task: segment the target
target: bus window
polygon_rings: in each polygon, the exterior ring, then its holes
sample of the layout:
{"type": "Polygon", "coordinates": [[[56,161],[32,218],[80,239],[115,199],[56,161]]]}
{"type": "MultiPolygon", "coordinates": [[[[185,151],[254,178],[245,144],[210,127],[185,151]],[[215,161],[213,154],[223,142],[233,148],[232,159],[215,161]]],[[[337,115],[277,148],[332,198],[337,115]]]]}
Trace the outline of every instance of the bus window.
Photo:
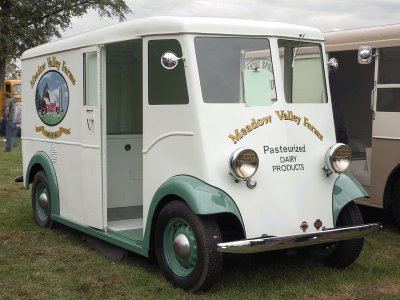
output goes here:
{"type": "Polygon", "coordinates": [[[20,95],[21,93],[21,84],[15,84],[13,87],[13,94],[16,95],[20,95]]]}
{"type": "Polygon", "coordinates": [[[400,84],[400,72],[398,71],[400,68],[400,47],[394,47],[392,48],[383,48],[379,50],[379,69],[378,84],[400,84]]]}
{"type": "Polygon", "coordinates": [[[400,88],[380,88],[378,89],[377,102],[377,111],[388,112],[400,112],[400,88]]]}

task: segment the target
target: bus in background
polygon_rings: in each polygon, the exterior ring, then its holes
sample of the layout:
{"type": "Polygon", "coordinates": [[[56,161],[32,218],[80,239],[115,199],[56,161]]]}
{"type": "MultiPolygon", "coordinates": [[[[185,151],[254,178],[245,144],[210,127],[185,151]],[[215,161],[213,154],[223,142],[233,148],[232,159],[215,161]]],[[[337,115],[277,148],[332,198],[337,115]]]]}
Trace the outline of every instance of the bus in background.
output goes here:
{"type": "Polygon", "coordinates": [[[400,228],[400,71],[400,24],[366,28],[325,33],[326,43],[326,50],[331,58],[337,58],[339,66],[336,72],[330,75],[330,86],[332,101],[334,109],[337,140],[349,145],[353,152],[353,160],[351,164],[351,173],[366,189],[370,193],[370,198],[361,198],[358,203],[380,208],[384,208],[392,211],[396,224],[400,228]]]}
{"type": "Polygon", "coordinates": [[[0,121],[1,121],[0,126],[0,133],[1,135],[5,135],[5,123],[6,121],[4,117],[4,109],[6,104],[5,93],[8,92],[12,94],[10,95],[18,101],[21,101],[21,80],[19,79],[6,79],[4,82],[3,88],[0,92],[0,106],[1,110],[0,121]]]}

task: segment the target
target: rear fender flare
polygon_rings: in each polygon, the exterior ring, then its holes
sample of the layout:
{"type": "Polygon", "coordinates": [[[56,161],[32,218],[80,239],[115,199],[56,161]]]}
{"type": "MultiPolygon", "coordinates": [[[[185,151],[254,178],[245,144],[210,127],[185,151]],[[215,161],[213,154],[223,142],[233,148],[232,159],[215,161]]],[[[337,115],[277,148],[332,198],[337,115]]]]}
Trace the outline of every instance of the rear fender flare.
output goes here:
{"type": "Polygon", "coordinates": [[[57,178],[55,170],[53,164],[50,159],[48,155],[43,151],[39,151],[34,154],[31,159],[28,165],[25,177],[24,178],[24,184],[26,189],[29,189],[29,184],[33,182],[33,179],[37,171],[42,170],[44,171],[48,179],[49,184],[50,188],[51,204],[51,214],[60,215],[59,195],[59,191],[57,178]]]}

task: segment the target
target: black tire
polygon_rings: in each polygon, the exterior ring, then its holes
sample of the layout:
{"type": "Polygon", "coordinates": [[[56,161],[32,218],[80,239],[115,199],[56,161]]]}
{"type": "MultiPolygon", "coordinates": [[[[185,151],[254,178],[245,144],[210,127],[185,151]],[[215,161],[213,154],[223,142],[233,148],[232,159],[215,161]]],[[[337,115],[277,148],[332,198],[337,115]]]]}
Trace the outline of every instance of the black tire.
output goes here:
{"type": "Polygon", "coordinates": [[[52,220],[50,215],[51,209],[51,198],[50,189],[47,176],[43,171],[38,171],[35,175],[33,182],[31,195],[33,212],[35,220],[38,226],[45,228],[45,227],[52,228],[54,224],[52,220]]]}
{"type": "Polygon", "coordinates": [[[400,229],[400,179],[398,179],[394,184],[391,197],[391,207],[393,218],[394,221],[398,229],[400,229]]]}
{"type": "Polygon", "coordinates": [[[194,214],[188,206],[182,201],[174,200],[166,205],[161,211],[157,219],[155,235],[155,249],[158,263],[166,278],[173,283],[174,286],[195,292],[200,291],[205,291],[211,288],[222,269],[223,255],[217,251],[217,244],[222,241],[220,231],[217,223],[211,216],[201,216],[194,214]]]}
{"type": "MultiPolygon", "coordinates": [[[[327,245],[325,245],[326,254],[323,260],[325,265],[338,269],[346,267],[350,265],[357,259],[361,252],[363,247],[364,242],[364,238],[358,238],[356,239],[346,240],[327,245]]],[[[339,215],[337,222],[337,227],[344,226],[360,225],[364,223],[360,210],[354,202],[350,202],[343,208],[339,215]]]]}

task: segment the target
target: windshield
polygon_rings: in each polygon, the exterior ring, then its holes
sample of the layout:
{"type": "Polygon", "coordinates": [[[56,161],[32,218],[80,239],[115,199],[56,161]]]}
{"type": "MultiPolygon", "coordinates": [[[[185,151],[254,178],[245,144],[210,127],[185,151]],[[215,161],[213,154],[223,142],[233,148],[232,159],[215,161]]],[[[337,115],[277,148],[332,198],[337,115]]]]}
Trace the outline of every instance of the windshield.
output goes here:
{"type": "Polygon", "coordinates": [[[235,37],[198,37],[194,39],[202,92],[204,102],[209,103],[244,103],[248,106],[270,105],[272,101],[276,101],[275,82],[274,78],[271,58],[269,41],[265,38],[235,37]]]}
{"type": "Polygon", "coordinates": [[[13,86],[13,93],[14,95],[18,95],[21,94],[21,84],[17,84],[13,86]]]}
{"type": "Polygon", "coordinates": [[[320,44],[301,41],[299,40],[278,40],[281,66],[282,70],[285,94],[286,101],[290,103],[327,103],[327,98],[322,51],[320,44]]]}

